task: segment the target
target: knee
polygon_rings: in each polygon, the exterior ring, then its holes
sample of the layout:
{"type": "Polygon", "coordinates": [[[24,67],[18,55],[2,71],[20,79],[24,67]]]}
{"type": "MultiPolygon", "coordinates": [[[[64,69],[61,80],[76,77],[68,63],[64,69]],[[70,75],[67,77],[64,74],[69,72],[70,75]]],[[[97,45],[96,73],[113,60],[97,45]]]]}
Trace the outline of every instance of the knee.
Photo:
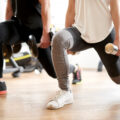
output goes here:
{"type": "Polygon", "coordinates": [[[65,47],[65,43],[66,43],[64,31],[60,31],[54,35],[52,41],[52,47],[58,47],[56,48],[60,47],[58,46],[65,47]]]}
{"type": "Polygon", "coordinates": [[[114,77],[110,78],[117,84],[120,84],[120,76],[116,76],[118,77],[114,77]]]}
{"type": "Polygon", "coordinates": [[[62,40],[63,40],[62,36],[58,33],[56,33],[53,38],[52,41],[52,46],[54,47],[58,46],[57,47],[60,45],[62,45],[62,40]]]}
{"type": "Polygon", "coordinates": [[[55,78],[56,80],[57,77],[55,71],[46,71],[50,77],[55,78]]]}
{"type": "Polygon", "coordinates": [[[56,79],[57,78],[55,73],[50,73],[49,76],[51,76],[51,77],[56,79]]]}

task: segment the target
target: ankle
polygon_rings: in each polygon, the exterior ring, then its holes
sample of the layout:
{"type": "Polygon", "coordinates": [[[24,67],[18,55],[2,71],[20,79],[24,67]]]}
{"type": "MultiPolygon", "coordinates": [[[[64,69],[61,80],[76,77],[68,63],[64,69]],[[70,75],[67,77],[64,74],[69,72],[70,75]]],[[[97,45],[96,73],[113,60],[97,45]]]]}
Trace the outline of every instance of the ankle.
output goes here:
{"type": "Polygon", "coordinates": [[[60,91],[67,92],[72,92],[72,90],[70,89],[64,90],[66,89],[60,89],[60,91]]]}
{"type": "Polygon", "coordinates": [[[75,67],[74,72],[75,72],[79,69],[79,65],[77,64],[75,64],[74,67],[75,67]]]}

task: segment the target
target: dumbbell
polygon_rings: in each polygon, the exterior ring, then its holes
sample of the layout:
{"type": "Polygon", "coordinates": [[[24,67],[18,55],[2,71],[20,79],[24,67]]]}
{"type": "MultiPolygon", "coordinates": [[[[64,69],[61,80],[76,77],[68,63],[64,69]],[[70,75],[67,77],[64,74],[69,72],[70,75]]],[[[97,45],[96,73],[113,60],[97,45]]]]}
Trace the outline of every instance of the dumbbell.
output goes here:
{"type": "Polygon", "coordinates": [[[13,45],[13,46],[5,44],[3,44],[2,47],[3,52],[3,56],[5,59],[9,59],[12,55],[14,53],[15,53],[19,52],[21,48],[21,44],[13,45]]]}
{"type": "Polygon", "coordinates": [[[14,45],[12,46],[13,50],[13,53],[18,53],[21,49],[22,45],[20,44],[16,44],[18,45],[14,45]]]}
{"type": "Polygon", "coordinates": [[[37,46],[36,39],[34,35],[30,35],[29,34],[27,43],[33,56],[36,57],[38,57],[38,51],[37,46]]]}
{"type": "Polygon", "coordinates": [[[11,45],[9,45],[3,44],[2,46],[3,56],[5,59],[9,59],[12,55],[13,51],[11,45]]]}
{"type": "MultiPolygon", "coordinates": [[[[52,37],[54,36],[55,32],[51,30],[50,30],[49,34],[50,38],[50,41],[52,41],[52,37]]],[[[40,43],[37,43],[37,47],[39,48],[40,43]]]]}
{"type": "Polygon", "coordinates": [[[105,52],[108,54],[116,55],[118,51],[118,47],[115,45],[111,43],[108,43],[105,47],[105,52]]]}
{"type": "MultiPolygon", "coordinates": [[[[37,49],[39,46],[39,42],[37,45],[36,39],[34,35],[29,35],[27,43],[31,51],[33,56],[36,57],[38,57],[38,49],[37,49]]],[[[52,40],[52,36],[53,38],[54,32],[52,31],[49,32],[50,38],[50,40],[52,40]]]]}

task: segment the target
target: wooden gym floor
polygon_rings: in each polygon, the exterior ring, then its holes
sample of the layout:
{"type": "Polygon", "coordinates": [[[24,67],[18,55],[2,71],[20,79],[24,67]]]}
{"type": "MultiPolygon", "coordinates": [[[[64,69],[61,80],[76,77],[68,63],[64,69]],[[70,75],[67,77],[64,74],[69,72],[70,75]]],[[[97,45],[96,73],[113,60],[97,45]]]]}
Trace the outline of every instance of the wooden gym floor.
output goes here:
{"type": "Polygon", "coordinates": [[[8,94],[5,96],[0,96],[0,120],[120,120],[120,86],[112,82],[105,71],[101,72],[92,71],[88,70],[83,70],[82,75],[83,81],[78,85],[72,85],[72,89],[74,94],[74,104],[68,105],[58,110],[48,110],[46,109],[46,105],[49,100],[49,98],[53,97],[55,94],[56,90],[58,90],[57,84],[57,80],[51,78],[43,71],[41,74],[37,75],[34,72],[30,73],[24,73],[18,78],[12,78],[11,74],[5,74],[4,77],[6,81],[8,88],[8,94]]]}

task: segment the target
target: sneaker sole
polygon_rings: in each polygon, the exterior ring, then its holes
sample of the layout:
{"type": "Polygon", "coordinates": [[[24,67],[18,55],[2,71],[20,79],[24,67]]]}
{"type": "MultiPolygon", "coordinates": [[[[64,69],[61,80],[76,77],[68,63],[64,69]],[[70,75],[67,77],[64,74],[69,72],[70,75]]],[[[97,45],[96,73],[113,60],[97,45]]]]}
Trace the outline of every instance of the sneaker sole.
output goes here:
{"type": "Polygon", "coordinates": [[[68,104],[72,104],[73,103],[73,99],[71,100],[65,101],[64,105],[63,106],[68,104]]]}
{"type": "Polygon", "coordinates": [[[73,99],[71,100],[65,101],[65,103],[61,106],[57,108],[55,108],[51,105],[52,106],[47,107],[47,109],[52,110],[60,109],[61,108],[65,106],[65,105],[72,104],[73,103],[73,99]]]}
{"type": "Polygon", "coordinates": [[[0,95],[3,95],[7,93],[7,91],[0,91],[0,95]]]}
{"type": "Polygon", "coordinates": [[[75,83],[71,83],[74,85],[78,85],[81,84],[81,80],[80,82],[75,83]]]}

